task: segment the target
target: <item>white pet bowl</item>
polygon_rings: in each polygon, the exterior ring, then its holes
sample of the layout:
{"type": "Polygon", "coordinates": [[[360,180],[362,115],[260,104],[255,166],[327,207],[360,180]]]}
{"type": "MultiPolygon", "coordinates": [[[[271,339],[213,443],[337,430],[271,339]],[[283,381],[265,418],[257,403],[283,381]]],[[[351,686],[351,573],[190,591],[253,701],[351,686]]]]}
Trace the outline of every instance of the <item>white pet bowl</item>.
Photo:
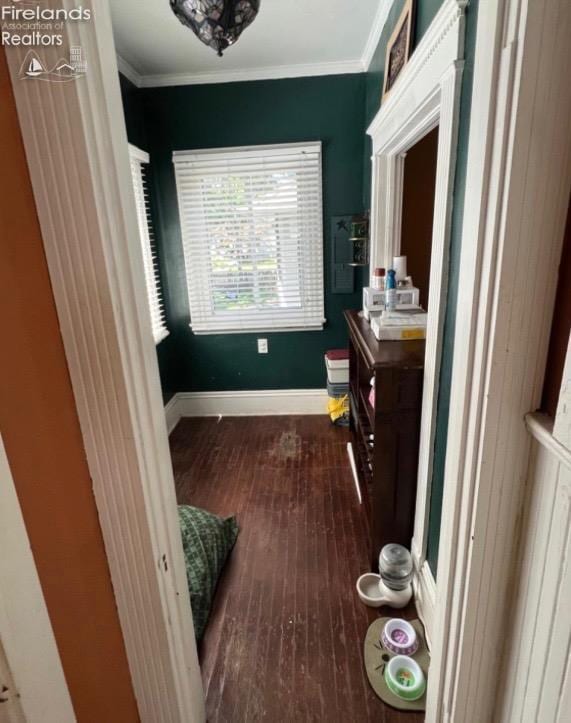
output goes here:
{"type": "Polygon", "coordinates": [[[356,585],[356,587],[359,597],[363,603],[370,607],[379,607],[383,604],[384,599],[379,588],[380,579],[380,575],[372,573],[366,573],[358,578],[356,585]]]}
{"type": "Polygon", "coordinates": [[[382,642],[385,648],[398,655],[404,655],[411,656],[417,651],[418,647],[417,633],[413,626],[408,622],[404,620],[396,618],[391,618],[385,625],[382,632],[382,642]]]}

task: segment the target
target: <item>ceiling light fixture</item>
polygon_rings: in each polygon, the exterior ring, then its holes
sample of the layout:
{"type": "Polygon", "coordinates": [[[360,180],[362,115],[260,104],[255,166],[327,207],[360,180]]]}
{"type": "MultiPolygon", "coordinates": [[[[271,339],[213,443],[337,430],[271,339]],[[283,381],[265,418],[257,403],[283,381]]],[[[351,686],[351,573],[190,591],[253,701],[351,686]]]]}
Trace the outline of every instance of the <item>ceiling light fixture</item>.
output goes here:
{"type": "Polygon", "coordinates": [[[170,0],[171,9],[177,17],[185,26],[189,27],[202,42],[217,51],[218,55],[222,56],[224,50],[237,41],[243,30],[251,24],[258,14],[261,0],[170,0]]]}

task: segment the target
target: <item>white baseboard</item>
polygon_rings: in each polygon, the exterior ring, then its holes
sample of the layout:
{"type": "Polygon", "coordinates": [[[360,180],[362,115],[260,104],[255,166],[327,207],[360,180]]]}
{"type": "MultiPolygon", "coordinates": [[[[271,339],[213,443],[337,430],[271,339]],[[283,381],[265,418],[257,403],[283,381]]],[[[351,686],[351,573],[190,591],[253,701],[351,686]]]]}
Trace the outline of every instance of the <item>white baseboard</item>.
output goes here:
{"type": "Polygon", "coordinates": [[[327,389],[300,390],[264,390],[197,392],[178,393],[164,407],[169,435],[182,417],[223,416],[257,416],[301,414],[306,415],[327,414],[327,389]]]}
{"type": "Polygon", "coordinates": [[[169,436],[180,420],[181,416],[178,409],[178,395],[175,394],[164,407],[167,429],[169,436]]]}
{"type": "Polygon", "coordinates": [[[428,562],[424,561],[419,570],[416,565],[413,578],[413,588],[415,603],[419,617],[424,626],[426,639],[429,650],[432,646],[432,636],[434,628],[435,609],[436,599],[436,583],[428,562]]]}

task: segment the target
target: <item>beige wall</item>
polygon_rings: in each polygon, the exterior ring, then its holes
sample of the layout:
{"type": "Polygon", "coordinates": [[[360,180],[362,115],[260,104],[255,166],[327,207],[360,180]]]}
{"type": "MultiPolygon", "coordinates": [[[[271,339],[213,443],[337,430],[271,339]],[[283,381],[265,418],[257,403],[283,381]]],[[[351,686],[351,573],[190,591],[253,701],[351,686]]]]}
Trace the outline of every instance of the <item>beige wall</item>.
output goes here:
{"type": "Polygon", "coordinates": [[[4,54],[0,51],[0,134],[2,153],[2,171],[0,177],[0,301],[2,324],[2,352],[0,358],[0,426],[75,712],[80,723],[128,723],[139,721],[109,571],[60,333],[4,54]]]}

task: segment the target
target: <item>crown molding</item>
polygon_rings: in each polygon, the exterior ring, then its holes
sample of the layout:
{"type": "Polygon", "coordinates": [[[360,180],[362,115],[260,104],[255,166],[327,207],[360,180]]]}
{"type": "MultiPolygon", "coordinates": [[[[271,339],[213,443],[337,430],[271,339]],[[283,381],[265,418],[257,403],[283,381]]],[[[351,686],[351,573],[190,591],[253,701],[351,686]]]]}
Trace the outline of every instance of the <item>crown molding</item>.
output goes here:
{"type": "Polygon", "coordinates": [[[328,62],[309,64],[298,64],[230,71],[219,71],[199,73],[176,73],[139,76],[141,82],[139,87],[160,87],[182,85],[191,85],[221,83],[280,79],[301,77],[360,73],[364,72],[361,60],[356,60],[328,62]]]}
{"type": "Polygon", "coordinates": [[[394,0],[380,0],[378,8],[361,58],[362,69],[367,72],[369,68],[381,37],[382,32],[393,4],[394,0]]]}
{"type": "Polygon", "coordinates": [[[142,85],[142,76],[123,58],[118,54],[116,55],[118,70],[122,74],[129,80],[137,87],[140,88],[142,85]]]}

